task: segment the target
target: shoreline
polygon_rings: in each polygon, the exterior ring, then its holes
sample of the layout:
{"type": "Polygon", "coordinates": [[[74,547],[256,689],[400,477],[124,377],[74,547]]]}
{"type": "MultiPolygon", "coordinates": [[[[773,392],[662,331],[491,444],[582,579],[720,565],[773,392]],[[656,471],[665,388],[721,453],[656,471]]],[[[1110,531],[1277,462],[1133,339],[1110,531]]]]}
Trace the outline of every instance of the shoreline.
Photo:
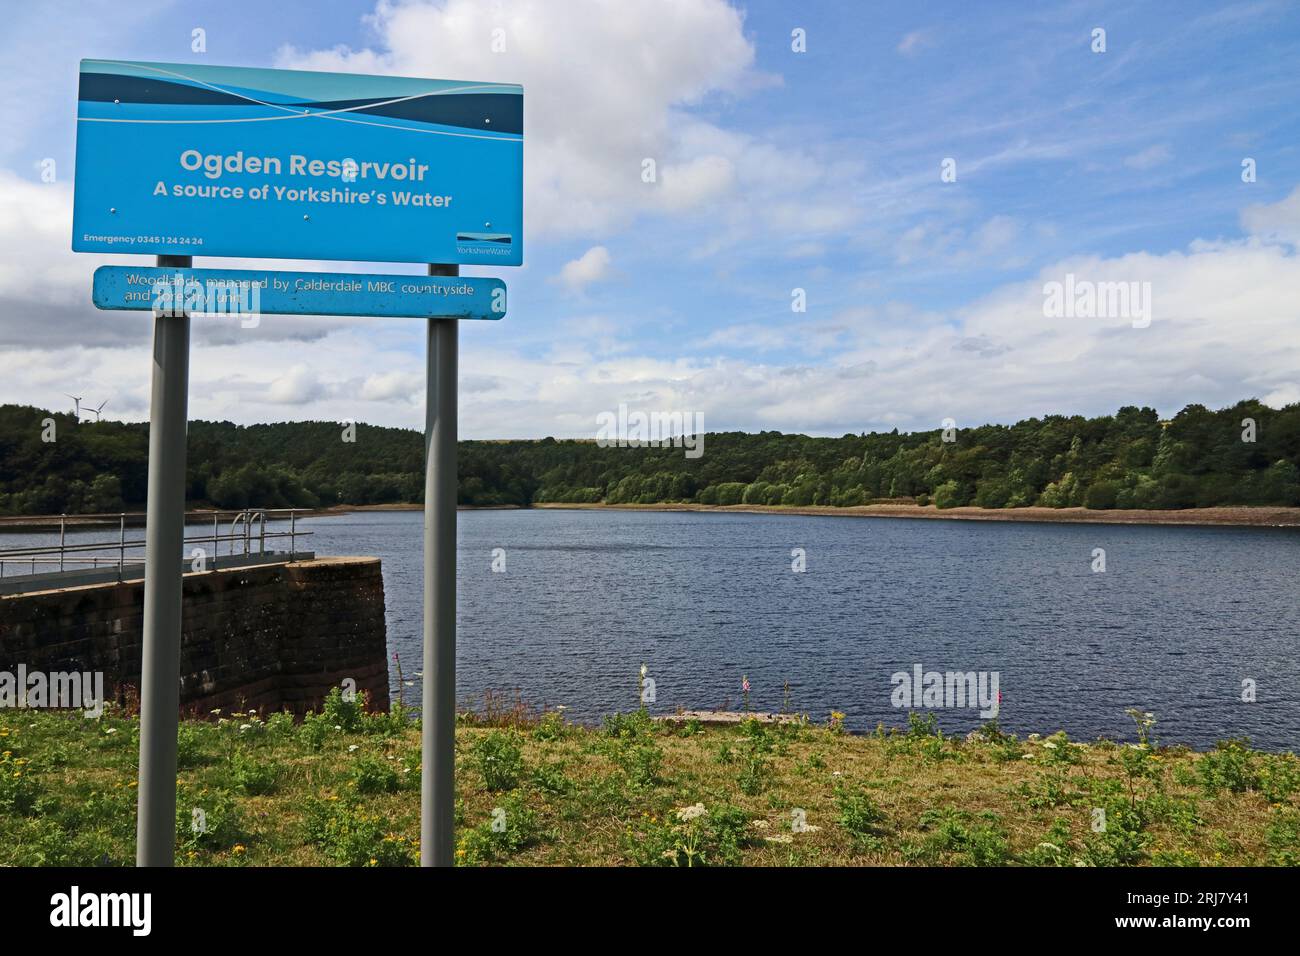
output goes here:
{"type": "Polygon", "coordinates": [[[554,510],[604,510],[730,513],[877,518],[886,517],[933,520],[999,521],[1055,523],[1288,528],[1300,528],[1300,507],[1269,507],[1227,506],[1193,509],[1165,510],[1137,509],[1092,510],[1080,507],[1059,509],[1035,506],[1011,509],[986,509],[970,506],[940,510],[933,505],[879,504],[843,507],[815,506],[705,505],[692,503],[628,505],[565,503],[536,503],[532,508],[554,510]]]}
{"type": "MultiPolygon", "coordinates": [[[[683,512],[874,518],[902,518],[926,520],[995,521],[1046,523],[1201,526],[1215,527],[1300,528],[1300,507],[1272,506],[1223,506],[1174,510],[1128,509],[1092,510],[1080,507],[1058,509],[1034,506],[1011,509],[986,509],[970,506],[940,510],[936,506],[886,503],[843,507],[819,506],[708,505],[688,502],[636,504],[538,502],[530,506],[508,505],[481,506],[458,505],[457,511],[565,510],[586,511],[683,512]]],[[[354,513],[424,511],[421,502],[360,505],[339,505],[298,511],[301,518],[341,516],[354,513]]],[[[13,516],[0,523],[0,533],[58,531],[60,516],[13,516]]],[[[68,515],[68,528],[117,527],[114,521],[68,515]]],[[[141,516],[127,522],[128,527],[143,527],[141,516]]]]}

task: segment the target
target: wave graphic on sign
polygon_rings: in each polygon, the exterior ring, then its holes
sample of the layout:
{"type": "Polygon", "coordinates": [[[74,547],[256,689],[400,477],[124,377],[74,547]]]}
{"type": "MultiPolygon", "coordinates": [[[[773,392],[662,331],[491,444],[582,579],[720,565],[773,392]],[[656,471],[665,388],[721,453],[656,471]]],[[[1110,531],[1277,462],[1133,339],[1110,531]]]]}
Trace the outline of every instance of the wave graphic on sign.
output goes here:
{"type": "Polygon", "coordinates": [[[456,237],[458,242],[474,242],[489,243],[503,245],[509,245],[512,241],[512,236],[508,234],[490,233],[482,233],[458,232],[456,237]]]}
{"type": "MultiPolygon", "coordinates": [[[[86,61],[79,88],[83,121],[166,123],[209,122],[240,122],[316,118],[341,120],[435,133],[434,126],[477,131],[480,136],[515,140],[522,136],[522,89],[508,84],[456,84],[438,80],[418,81],[424,89],[411,90],[411,80],[393,83],[388,78],[343,74],[302,74],[292,70],[294,91],[272,87],[219,86],[194,76],[150,64],[110,61],[86,61]],[[365,114],[398,122],[375,124],[337,114],[365,114]],[[114,108],[102,116],[100,104],[111,104],[114,108]],[[323,82],[312,83],[312,77],[325,77],[323,82]],[[376,95],[361,95],[372,89],[376,95]]],[[[286,71],[248,70],[251,80],[263,76],[281,77],[286,71]]],[[[191,72],[199,72],[196,67],[185,66],[191,72]]]]}

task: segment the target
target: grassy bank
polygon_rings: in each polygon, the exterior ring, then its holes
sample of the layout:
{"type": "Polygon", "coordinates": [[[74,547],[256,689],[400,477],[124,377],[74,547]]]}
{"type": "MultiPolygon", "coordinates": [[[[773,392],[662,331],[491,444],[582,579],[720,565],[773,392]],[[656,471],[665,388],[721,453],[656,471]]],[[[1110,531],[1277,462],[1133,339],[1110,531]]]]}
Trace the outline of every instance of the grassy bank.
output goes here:
{"type": "MultiPolygon", "coordinates": [[[[977,741],[945,737],[929,722],[913,717],[908,729],[851,737],[829,727],[748,723],[729,728],[657,724],[643,714],[615,716],[598,730],[567,725],[557,713],[533,720],[515,712],[486,722],[466,716],[457,732],[458,859],[461,864],[607,865],[1295,865],[1300,862],[1300,762],[1292,755],[1268,755],[1234,742],[1204,754],[1146,744],[1070,742],[1063,734],[1018,741],[991,728],[977,741]]],[[[418,859],[420,758],[418,729],[399,715],[366,715],[334,694],[322,713],[297,726],[284,715],[223,714],[182,724],[179,743],[177,863],[183,865],[411,865],[418,859]]],[[[0,865],[113,865],[133,861],[138,721],[118,710],[92,721],[79,712],[0,711],[0,865]]],[[[1139,715],[1135,740],[1150,731],[1139,715]]]]}

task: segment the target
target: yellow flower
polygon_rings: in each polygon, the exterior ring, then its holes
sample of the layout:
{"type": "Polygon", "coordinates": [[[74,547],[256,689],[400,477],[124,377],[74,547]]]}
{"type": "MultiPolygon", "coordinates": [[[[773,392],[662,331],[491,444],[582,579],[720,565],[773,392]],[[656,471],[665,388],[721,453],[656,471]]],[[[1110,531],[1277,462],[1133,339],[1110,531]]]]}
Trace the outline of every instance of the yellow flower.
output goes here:
{"type": "Polygon", "coordinates": [[[241,844],[236,844],[233,849],[234,854],[242,854],[246,852],[246,848],[241,844]]]}
{"type": "Polygon", "coordinates": [[[371,858],[368,863],[369,866],[376,866],[377,864],[377,859],[373,858],[371,858]]]}

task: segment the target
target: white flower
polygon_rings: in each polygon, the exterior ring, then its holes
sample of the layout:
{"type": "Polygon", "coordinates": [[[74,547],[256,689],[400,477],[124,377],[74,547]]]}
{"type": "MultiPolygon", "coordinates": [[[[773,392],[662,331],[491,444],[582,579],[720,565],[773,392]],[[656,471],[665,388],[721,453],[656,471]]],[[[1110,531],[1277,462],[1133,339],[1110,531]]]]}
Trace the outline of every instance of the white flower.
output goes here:
{"type": "Polygon", "coordinates": [[[701,802],[694,805],[679,809],[677,812],[678,819],[683,822],[687,822],[705,815],[707,811],[705,807],[701,802]]]}
{"type": "Polygon", "coordinates": [[[768,836],[763,839],[768,842],[787,844],[793,842],[793,837],[789,834],[775,834],[777,835],[768,836]]]}
{"type": "Polygon", "coordinates": [[[359,749],[359,745],[353,744],[348,747],[348,752],[350,753],[355,751],[359,749]]]}
{"type": "Polygon", "coordinates": [[[105,734],[113,734],[117,733],[117,728],[110,727],[105,730],[105,734]]]}
{"type": "Polygon", "coordinates": [[[248,723],[244,723],[239,726],[239,732],[243,732],[249,729],[251,729],[252,725],[248,723]]]}
{"type": "Polygon", "coordinates": [[[1046,741],[1042,744],[1044,748],[1052,749],[1056,749],[1057,746],[1056,743],[1050,741],[1046,741]]]}

